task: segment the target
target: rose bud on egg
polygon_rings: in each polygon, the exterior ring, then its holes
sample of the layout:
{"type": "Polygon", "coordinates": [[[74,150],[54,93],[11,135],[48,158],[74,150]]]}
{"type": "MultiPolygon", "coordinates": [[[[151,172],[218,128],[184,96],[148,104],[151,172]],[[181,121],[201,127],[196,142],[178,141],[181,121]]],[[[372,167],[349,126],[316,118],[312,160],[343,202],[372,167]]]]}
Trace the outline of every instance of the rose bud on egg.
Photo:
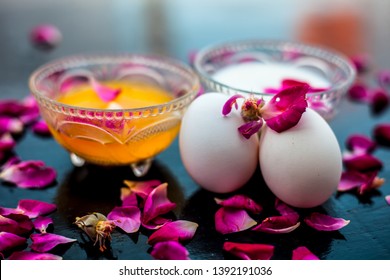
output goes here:
{"type": "Polygon", "coordinates": [[[243,125],[244,121],[237,110],[226,116],[221,115],[221,110],[229,97],[225,94],[219,93],[206,93],[194,100],[183,117],[179,138],[180,156],[187,171],[194,180],[202,187],[212,192],[219,193],[226,193],[234,191],[240,188],[251,178],[257,167],[258,163],[258,138],[256,134],[247,139],[238,132],[237,128],[243,125]]]}
{"type": "Polygon", "coordinates": [[[342,169],[342,157],[339,145],[336,137],[327,122],[317,113],[308,107],[297,125],[287,130],[280,133],[276,132],[265,125],[261,133],[259,154],[260,168],[265,181],[269,188],[279,199],[292,206],[306,208],[318,206],[325,202],[336,190],[341,177],[342,169]]]}

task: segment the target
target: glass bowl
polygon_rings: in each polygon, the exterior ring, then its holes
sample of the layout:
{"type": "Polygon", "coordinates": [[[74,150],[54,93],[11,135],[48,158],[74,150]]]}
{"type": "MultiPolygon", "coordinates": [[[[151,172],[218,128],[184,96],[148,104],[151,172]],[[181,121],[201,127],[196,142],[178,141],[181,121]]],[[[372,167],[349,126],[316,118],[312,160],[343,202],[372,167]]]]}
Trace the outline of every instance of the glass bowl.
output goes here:
{"type": "MultiPolygon", "coordinates": [[[[180,62],[166,57],[151,55],[122,54],[124,55],[84,55],[68,57],[43,65],[30,75],[29,86],[38,103],[42,117],[47,123],[56,141],[71,153],[71,160],[74,165],[80,166],[87,162],[99,165],[113,166],[118,165],[130,165],[135,175],[140,176],[146,174],[155,156],[169,147],[178,134],[183,113],[199,92],[200,82],[193,70],[180,62]],[[101,109],[78,105],[74,106],[57,101],[73,90],[77,91],[81,79],[75,79],[75,83],[67,83],[72,76],[77,77],[78,73],[86,73],[95,80],[104,83],[110,81],[117,81],[133,83],[143,83],[163,90],[171,96],[169,101],[159,104],[131,108],[111,106],[101,109]],[[65,92],[64,85],[68,87],[65,92]]],[[[141,91],[142,97],[148,99],[149,91],[141,91]]],[[[86,102],[89,97],[82,95],[86,102]]]]}
{"type": "Polygon", "coordinates": [[[339,53],[314,46],[295,42],[257,40],[241,41],[222,43],[209,46],[202,49],[195,55],[193,67],[198,74],[206,91],[215,91],[229,94],[258,95],[266,100],[270,99],[281,86],[281,79],[291,79],[309,83],[315,91],[307,94],[308,105],[321,114],[326,120],[334,116],[341,98],[347,91],[355,79],[356,75],[355,69],[348,58],[339,53]]]}

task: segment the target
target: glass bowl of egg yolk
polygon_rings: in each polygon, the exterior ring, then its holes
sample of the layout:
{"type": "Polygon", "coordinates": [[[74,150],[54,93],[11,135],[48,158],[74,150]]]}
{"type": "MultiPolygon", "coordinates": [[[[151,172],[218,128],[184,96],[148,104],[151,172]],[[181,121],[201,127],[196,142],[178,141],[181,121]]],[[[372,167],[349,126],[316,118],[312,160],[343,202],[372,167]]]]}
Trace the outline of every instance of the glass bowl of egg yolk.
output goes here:
{"type": "Polygon", "coordinates": [[[149,55],[125,54],[121,55],[85,55],[66,57],[41,66],[30,75],[29,86],[39,106],[42,118],[46,121],[53,136],[60,145],[70,152],[72,163],[79,167],[86,162],[98,165],[114,166],[121,165],[130,165],[136,177],[146,175],[154,157],[169,147],[179,132],[181,120],[185,110],[198,94],[200,85],[197,75],[186,65],[173,59],[161,56],[149,55]]]}

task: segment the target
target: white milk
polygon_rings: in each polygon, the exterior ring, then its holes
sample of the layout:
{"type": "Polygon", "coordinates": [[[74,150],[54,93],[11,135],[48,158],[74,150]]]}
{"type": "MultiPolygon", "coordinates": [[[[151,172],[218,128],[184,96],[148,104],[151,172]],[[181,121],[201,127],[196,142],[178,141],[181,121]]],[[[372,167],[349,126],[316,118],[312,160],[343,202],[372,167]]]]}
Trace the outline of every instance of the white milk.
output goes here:
{"type": "Polygon", "coordinates": [[[263,92],[265,88],[273,88],[277,89],[281,87],[281,81],[284,79],[292,79],[307,83],[314,88],[326,88],[330,86],[329,80],[315,72],[305,68],[300,68],[290,64],[284,63],[265,63],[251,62],[249,63],[245,63],[228,66],[214,73],[213,77],[216,81],[231,87],[247,91],[259,92],[263,92]]]}

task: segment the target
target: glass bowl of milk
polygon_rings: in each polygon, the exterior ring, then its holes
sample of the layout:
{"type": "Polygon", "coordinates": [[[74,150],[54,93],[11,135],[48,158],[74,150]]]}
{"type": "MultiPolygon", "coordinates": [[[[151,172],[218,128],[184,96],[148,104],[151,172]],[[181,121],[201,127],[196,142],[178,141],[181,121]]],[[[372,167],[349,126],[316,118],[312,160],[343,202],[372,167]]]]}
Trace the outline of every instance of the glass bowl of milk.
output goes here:
{"type": "Polygon", "coordinates": [[[306,95],[310,107],[318,112],[326,119],[332,118],[337,111],[337,106],[355,79],[356,75],[355,68],[347,57],[340,53],[320,47],[297,42],[254,40],[246,40],[215,44],[202,49],[195,55],[194,67],[206,91],[216,91],[228,94],[255,95],[261,96],[264,100],[268,100],[281,89],[284,81],[294,81],[308,83],[312,90],[306,95]]]}

